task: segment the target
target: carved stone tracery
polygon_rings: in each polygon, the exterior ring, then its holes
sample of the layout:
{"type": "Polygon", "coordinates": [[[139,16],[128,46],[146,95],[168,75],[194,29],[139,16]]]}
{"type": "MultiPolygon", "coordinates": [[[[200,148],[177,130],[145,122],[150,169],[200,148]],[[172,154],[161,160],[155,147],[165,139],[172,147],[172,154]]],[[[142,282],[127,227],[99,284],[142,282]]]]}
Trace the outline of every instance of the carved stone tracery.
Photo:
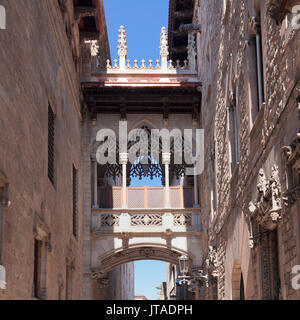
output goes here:
{"type": "Polygon", "coordinates": [[[177,214],[174,214],[174,226],[192,226],[192,214],[188,213],[181,213],[177,214]]]}
{"type": "Polygon", "coordinates": [[[160,214],[137,214],[132,216],[131,217],[131,225],[134,226],[142,226],[140,225],[147,226],[161,226],[162,224],[162,215],[160,214]]]}
{"type": "Polygon", "coordinates": [[[101,225],[102,227],[106,227],[119,226],[120,219],[119,215],[113,214],[104,214],[102,215],[101,216],[101,225]]]}

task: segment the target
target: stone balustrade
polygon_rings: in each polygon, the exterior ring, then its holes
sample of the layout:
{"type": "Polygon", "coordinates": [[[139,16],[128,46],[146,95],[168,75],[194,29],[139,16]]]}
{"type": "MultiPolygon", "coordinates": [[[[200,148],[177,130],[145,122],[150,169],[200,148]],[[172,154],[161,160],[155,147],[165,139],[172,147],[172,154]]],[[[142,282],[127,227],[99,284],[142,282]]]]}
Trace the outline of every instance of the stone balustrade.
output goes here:
{"type": "Polygon", "coordinates": [[[190,209],[172,210],[155,210],[151,209],[141,210],[128,209],[124,210],[117,210],[101,209],[93,210],[92,229],[94,233],[109,232],[109,231],[118,232],[130,232],[134,233],[139,232],[164,232],[167,230],[174,232],[184,232],[197,230],[201,228],[200,217],[200,210],[195,208],[190,209]]]}

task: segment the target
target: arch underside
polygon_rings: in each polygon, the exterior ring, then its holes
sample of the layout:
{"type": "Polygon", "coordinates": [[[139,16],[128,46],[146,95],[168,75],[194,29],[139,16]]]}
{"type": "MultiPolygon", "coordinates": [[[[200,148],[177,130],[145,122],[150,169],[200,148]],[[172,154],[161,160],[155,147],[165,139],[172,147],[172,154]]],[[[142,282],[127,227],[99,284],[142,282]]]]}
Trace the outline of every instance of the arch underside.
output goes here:
{"type": "Polygon", "coordinates": [[[142,260],[157,260],[167,262],[178,266],[179,261],[179,257],[184,254],[188,256],[192,259],[190,254],[187,252],[174,247],[170,248],[166,246],[162,245],[150,244],[140,244],[138,245],[132,246],[126,249],[121,250],[113,251],[107,254],[100,259],[101,263],[101,269],[103,273],[106,273],[118,266],[124,264],[131,262],[142,260]]]}

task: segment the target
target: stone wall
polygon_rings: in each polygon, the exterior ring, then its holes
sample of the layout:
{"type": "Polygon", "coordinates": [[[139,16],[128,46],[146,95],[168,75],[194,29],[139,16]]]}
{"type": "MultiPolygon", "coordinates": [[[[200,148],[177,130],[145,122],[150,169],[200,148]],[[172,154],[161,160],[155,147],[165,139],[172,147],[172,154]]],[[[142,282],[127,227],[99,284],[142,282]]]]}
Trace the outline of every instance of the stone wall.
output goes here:
{"type": "MultiPolygon", "coordinates": [[[[246,299],[273,299],[275,290],[271,280],[278,269],[280,285],[278,297],[284,299],[299,299],[300,292],[291,288],[291,268],[300,263],[299,238],[299,199],[285,206],[284,195],[289,189],[285,178],[288,170],[282,157],[282,147],[290,146],[300,127],[297,110],[297,96],[299,98],[300,58],[297,46],[300,37],[299,30],[289,29],[292,17],[290,13],[278,26],[268,11],[270,1],[231,1],[211,1],[204,1],[199,1],[198,18],[202,26],[202,33],[198,37],[198,60],[200,76],[203,83],[203,99],[201,115],[202,126],[205,130],[206,140],[206,169],[201,177],[202,218],[204,227],[203,238],[203,252],[208,254],[208,245],[216,247],[218,252],[218,299],[232,299],[239,298],[237,284],[243,276],[246,299]],[[268,183],[272,184],[274,164],[278,166],[279,178],[276,190],[269,187],[268,192],[272,191],[273,197],[262,199],[262,206],[268,206],[273,198],[280,202],[279,218],[274,220],[272,231],[262,225],[260,220],[249,209],[249,201],[255,201],[261,194],[257,187],[259,172],[263,168],[268,183]],[[262,48],[265,103],[258,108],[257,82],[255,41],[249,23],[252,16],[260,16],[261,24],[262,48]],[[230,149],[233,143],[230,137],[228,118],[228,108],[231,103],[230,94],[233,90],[236,98],[239,158],[238,164],[232,170],[230,149]],[[215,155],[216,159],[217,209],[215,213],[212,204],[214,176],[212,169],[212,153],[214,141],[216,146],[215,155]],[[254,231],[254,248],[249,248],[249,239],[252,227],[254,231]],[[271,261],[267,263],[263,256],[269,257],[271,261]],[[270,239],[267,246],[264,235],[270,239]],[[273,259],[275,251],[278,251],[278,257],[273,259]],[[272,248],[276,242],[278,249],[272,248]]],[[[207,298],[213,297],[210,288],[207,292],[207,298]]],[[[264,218],[271,212],[261,213],[264,218]]],[[[260,212],[261,206],[255,213],[260,212]]]]}
{"type": "Polygon", "coordinates": [[[41,299],[66,299],[66,282],[67,266],[69,270],[68,299],[81,299],[82,267],[82,177],[80,94],[78,79],[57,1],[43,0],[20,1],[14,0],[5,0],[0,3],[6,8],[7,20],[7,29],[0,31],[0,111],[1,115],[0,120],[0,170],[6,177],[8,184],[8,195],[11,205],[3,209],[4,219],[2,247],[2,263],[6,270],[7,290],[0,290],[0,299],[33,299],[34,253],[34,238],[43,240],[41,299]],[[55,185],[48,179],[48,103],[50,103],[55,113],[55,185]],[[73,224],[72,164],[78,169],[77,239],[73,235],[73,224]]]}

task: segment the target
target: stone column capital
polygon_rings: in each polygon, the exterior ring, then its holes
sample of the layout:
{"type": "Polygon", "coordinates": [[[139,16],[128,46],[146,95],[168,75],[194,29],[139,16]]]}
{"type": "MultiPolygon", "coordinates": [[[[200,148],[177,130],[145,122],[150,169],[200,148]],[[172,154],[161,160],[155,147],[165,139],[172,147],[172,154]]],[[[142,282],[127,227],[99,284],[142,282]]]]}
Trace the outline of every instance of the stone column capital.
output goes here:
{"type": "Polygon", "coordinates": [[[120,161],[120,162],[122,165],[126,165],[128,162],[128,153],[120,153],[119,157],[120,161]]]}
{"type": "Polygon", "coordinates": [[[169,165],[171,161],[171,153],[169,152],[167,153],[162,153],[162,160],[163,164],[167,164],[169,165]]]}

